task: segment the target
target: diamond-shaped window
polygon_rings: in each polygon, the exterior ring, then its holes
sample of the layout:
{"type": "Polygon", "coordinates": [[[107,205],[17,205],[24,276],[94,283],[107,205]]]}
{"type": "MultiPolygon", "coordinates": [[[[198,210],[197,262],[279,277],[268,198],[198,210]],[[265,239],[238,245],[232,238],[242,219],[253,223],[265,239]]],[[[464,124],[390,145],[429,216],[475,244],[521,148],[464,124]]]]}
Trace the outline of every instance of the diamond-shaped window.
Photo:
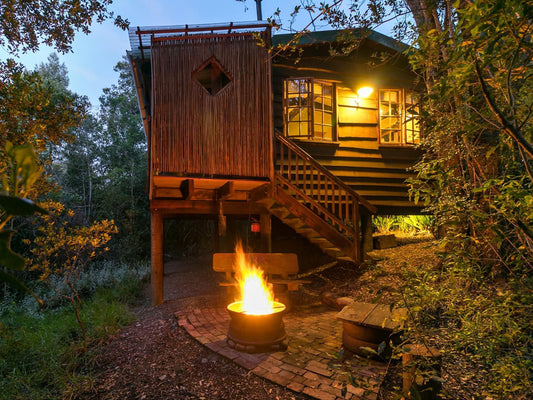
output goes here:
{"type": "Polygon", "coordinates": [[[232,79],[230,75],[223,68],[215,57],[211,57],[194,72],[194,77],[202,86],[206,91],[212,95],[216,95],[230,83],[232,79]]]}

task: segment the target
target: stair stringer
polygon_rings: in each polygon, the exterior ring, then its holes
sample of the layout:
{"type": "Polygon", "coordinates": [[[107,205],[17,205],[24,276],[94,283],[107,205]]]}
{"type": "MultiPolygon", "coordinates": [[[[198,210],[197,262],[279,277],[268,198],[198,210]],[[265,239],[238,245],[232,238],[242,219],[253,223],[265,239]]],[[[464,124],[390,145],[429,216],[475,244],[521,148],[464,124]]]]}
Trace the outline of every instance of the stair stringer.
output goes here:
{"type": "Polygon", "coordinates": [[[333,228],[325,221],[279,187],[271,188],[263,192],[265,197],[255,201],[262,205],[269,213],[277,218],[311,243],[317,246],[326,254],[340,261],[356,263],[353,254],[353,243],[333,228]]]}

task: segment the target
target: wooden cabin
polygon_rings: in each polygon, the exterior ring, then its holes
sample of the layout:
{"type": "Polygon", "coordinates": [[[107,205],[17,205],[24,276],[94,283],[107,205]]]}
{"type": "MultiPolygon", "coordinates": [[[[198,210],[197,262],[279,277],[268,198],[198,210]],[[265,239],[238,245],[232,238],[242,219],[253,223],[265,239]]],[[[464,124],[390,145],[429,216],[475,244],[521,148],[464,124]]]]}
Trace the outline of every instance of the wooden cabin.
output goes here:
{"type": "Polygon", "coordinates": [[[200,216],[217,217],[222,231],[226,216],[260,216],[262,241],[269,249],[272,215],[333,257],[359,263],[371,245],[371,214],[407,214],[420,212],[419,207],[409,201],[405,180],[411,173],[407,170],[421,156],[416,146],[420,138],[417,115],[415,76],[410,69],[399,42],[373,31],[343,33],[336,31],[316,32],[303,35],[272,35],[267,23],[232,23],[214,26],[149,27],[130,29],[131,51],[129,55],[137,87],[139,102],[148,144],[148,175],[152,231],[152,303],[158,305],[163,299],[163,222],[165,218],[200,216]]]}

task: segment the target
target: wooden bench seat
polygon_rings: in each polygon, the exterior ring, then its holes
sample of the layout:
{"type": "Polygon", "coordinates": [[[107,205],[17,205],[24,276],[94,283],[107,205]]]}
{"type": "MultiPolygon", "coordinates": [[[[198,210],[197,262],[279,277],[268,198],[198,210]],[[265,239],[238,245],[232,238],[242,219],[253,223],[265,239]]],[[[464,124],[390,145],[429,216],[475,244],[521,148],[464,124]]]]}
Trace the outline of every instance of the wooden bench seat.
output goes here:
{"type": "MultiPolygon", "coordinates": [[[[285,285],[289,291],[297,291],[302,284],[311,283],[307,280],[290,279],[298,274],[299,269],[297,255],[293,253],[247,253],[247,257],[249,261],[264,271],[267,281],[274,285],[285,285]]],[[[234,277],[236,260],[236,253],[215,253],[213,256],[213,271],[225,273],[226,281],[219,284],[222,286],[235,286],[236,282],[234,277]]]]}

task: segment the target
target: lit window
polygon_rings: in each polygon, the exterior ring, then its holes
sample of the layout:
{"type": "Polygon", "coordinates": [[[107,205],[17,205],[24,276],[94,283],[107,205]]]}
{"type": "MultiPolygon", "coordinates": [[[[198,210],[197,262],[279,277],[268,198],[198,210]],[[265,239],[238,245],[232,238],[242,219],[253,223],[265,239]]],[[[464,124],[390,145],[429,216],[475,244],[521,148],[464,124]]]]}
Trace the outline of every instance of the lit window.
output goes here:
{"type": "Polygon", "coordinates": [[[419,115],[419,108],[416,93],[399,89],[383,89],[379,91],[380,131],[380,144],[410,145],[419,144],[420,140],[419,115]]]}
{"type": "Polygon", "coordinates": [[[334,87],[332,83],[315,80],[311,78],[292,78],[285,80],[284,97],[285,133],[287,136],[296,138],[333,141],[335,132],[334,125],[334,87]]]}

